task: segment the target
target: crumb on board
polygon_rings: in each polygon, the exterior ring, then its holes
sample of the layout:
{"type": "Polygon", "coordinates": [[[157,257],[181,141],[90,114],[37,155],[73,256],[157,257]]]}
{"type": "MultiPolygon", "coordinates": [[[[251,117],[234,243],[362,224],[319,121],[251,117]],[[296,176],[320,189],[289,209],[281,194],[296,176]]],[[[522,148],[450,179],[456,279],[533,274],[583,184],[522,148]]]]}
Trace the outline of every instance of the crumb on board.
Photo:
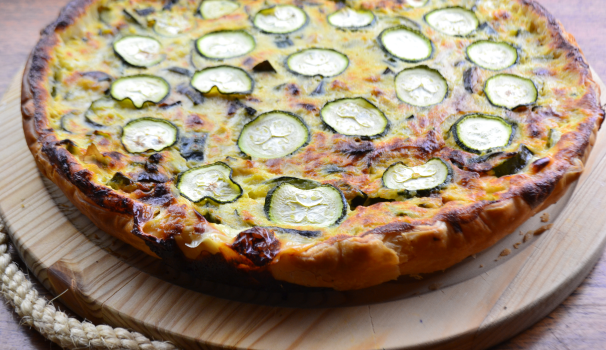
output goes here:
{"type": "Polygon", "coordinates": [[[526,243],[532,236],[533,231],[530,231],[525,234],[523,239],[523,243],[526,243]]]}
{"type": "Polygon", "coordinates": [[[536,235],[540,235],[553,227],[553,224],[549,224],[541,227],[534,231],[533,230],[533,235],[538,236],[536,235]]]}
{"type": "Polygon", "coordinates": [[[476,259],[476,254],[472,254],[471,257],[474,259],[476,259]]]}
{"type": "Polygon", "coordinates": [[[522,231],[520,231],[519,234],[520,236],[524,235],[522,231]]]}
{"type": "Polygon", "coordinates": [[[541,222],[548,222],[550,218],[549,213],[543,213],[540,218],[541,222]]]}
{"type": "Polygon", "coordinates": [[[502,257],[507,256],[511,254],[511,250],[507,248],[505,249],[501,252],[499,256],[502,257]]]}
{"type": "Polygon", "coordinates": [[[522,243],[523,242],[518,242],[516,243],[512,246],[516,249],[520,248],[519,247],[522,243]]]}
{"type": "Polygon", "coordinates": [[[480,263],[479,268],[483,268],[483,264],[481,264],[480,263]]]}

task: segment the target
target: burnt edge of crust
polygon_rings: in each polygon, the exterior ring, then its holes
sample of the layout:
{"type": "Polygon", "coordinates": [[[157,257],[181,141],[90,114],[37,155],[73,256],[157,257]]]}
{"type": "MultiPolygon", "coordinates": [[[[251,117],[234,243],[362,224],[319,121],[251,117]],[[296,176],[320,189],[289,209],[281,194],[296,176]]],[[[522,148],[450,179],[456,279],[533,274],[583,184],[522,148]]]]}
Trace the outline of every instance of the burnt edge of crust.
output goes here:
{"type": "MultiPolygon", "coordinates": [[[[31,54],[24,73],[22,91],[22,113],[27,143],[37,162],[44,155],[59,173],[95,204],[117,214],[132,216],[134,224],[132,234],[142,239],[152,251],[172,265],[181,266],[198,277],[229,282],[254,280],[261,284],[282,286],[290,283],[275,280],[267,269],[242,269],[226,259],[222,254],[210,254],[199,261],[187,260],[173,239],[162,240],[146,234],[140,230],[140,226],[147,218],[144,209],[146,205],[121,195],[110,188],[98,185],[91,181],[92,173],[81,166],[71,153],[62,147],[48,124],[45,108],[49,94],[44,87],[51,61],[51,51],[57,43],[57,34],[75,24],[97,0],[73,0],[62,10],[57,20],[41,31],[41,37],[31,54]],[[234,276],[243,280],[233,280],[234,276]]],[[[553,157],[555,163],[535,181],[527,182],[504,195],[499,201],[520,197],[532,208],[538,208],[550,195],[572,164],[574,157],[583,160],[588,153],[590,140],[595,128],[599,128],[604,118],[604,111],[596,101],[599,88],[592,78],[589,67],[575,41],[562,27],[556,19],[534,0],[517,0],[521,4],[529,7],[540,17],[546,18],[549,29],[552,33],[552,39],[557,48],[567,51],[567,56],[576,64],[588,87],[588,91],[583,98],[594,115],[581,124],[577,130],[568,134],[571,146],[559,150],[553,157]]],[[[392,223],[364,232],[361,236],[401,234],[412,230],[418,225],[432,225],[441,219],[453,228],[454,232],[462,232],[461,224],[475,220],[486,206],[495,202],[482,202],[463,210],[453,210],[439,215],[423,222],[403,223],[392,223]]],[[[338,235],[327,241],[318,244],[331,244],[354,236],[338,235]]]]}

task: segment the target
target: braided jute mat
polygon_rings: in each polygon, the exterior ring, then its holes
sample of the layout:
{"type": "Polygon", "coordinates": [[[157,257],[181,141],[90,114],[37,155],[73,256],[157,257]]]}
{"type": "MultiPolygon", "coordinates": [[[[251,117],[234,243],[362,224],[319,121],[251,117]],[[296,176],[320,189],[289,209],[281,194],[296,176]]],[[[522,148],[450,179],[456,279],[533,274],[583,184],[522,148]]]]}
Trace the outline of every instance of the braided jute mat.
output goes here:
{"type": "Polygon", "coordinates": [[[32,283],[25,274],[12,260],[9,251],[9,237],[6,232],[4,223],[0,217],[0,291],[8,303],[14,307],[15,311],[22,319],[22,324],[35,328],[42,335],[53,342],[66,349],[70,349],[153,350],[169,350],[176,349],[172,344],[165,342],[153,341],[138,332],[131,332],[122,328],[115,328],[105,325],[96,326],[88,321],[81,322],[60,311],[45,298],[39,296],[32,283]]]}

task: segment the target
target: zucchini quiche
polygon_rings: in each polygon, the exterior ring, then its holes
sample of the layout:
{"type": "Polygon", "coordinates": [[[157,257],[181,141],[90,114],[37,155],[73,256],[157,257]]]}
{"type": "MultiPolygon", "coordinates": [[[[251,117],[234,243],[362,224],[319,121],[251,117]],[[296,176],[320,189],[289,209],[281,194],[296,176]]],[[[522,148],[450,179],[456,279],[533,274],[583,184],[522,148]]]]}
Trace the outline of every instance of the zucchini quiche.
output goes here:
{"type": "Polygon", "coordinates": [[[56,183],[71,201],[101,229],[139,249],[199,278],[256,288],[323,287],[345,290],[364,288],[409,275],[440,271],[494,244],[532,216],[557,200],[580,174],[604,115],[599,103],[600,91],[576,42],[551,15],[533,0],[363,0],[333,1],[311,0],[75,0],[62,11],[58,20],[46,28],[27,65],[23,81],[22,108],[26,139],[42,173],[56,183]]]}

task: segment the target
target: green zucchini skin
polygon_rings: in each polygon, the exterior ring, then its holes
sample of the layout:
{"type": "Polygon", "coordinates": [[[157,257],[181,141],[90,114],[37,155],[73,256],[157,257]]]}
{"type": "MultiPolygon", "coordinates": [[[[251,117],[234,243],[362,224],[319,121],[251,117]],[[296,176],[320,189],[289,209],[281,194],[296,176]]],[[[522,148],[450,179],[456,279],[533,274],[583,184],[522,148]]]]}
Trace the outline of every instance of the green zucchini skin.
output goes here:
{"type": "Polygon", "coordinates": [[[129,67],[138,68],[143,68],[143,69],[155,66],[161,63],[165,60],[166,56],[162,54],[163,58],[152,64],[148,65],[137,65],[130,62],[121,54],[120,54],[116,48],[116,44],[117,44],[122,40],[130,38],[137,37],[149,39],[157,42],[162,47],[160,42],[156,38],[140,35],[127,35],[117,40],[112,44],[112,48],[116,56],[121,59],[122,62],[129,67]]]}
{"type": "Polygon", "coordinates": [[[418,69],[424,69],[438,74],[443,80],[446,86],[446,90],[442,99],[438,102],[434,104],[427,106],[420,106],[411,104],[405,101],[400,98],[397,91],[397,86],[396,89],[396,96],[398,100],[411,106],[416,107],[423,108],[427,108],[438,105],[442,103],[447,99],[450,92],[450,88],[446,79],[440,72],[439,70],[431,68],[426,65],[420,65],[412,67],[406,68],[395,74],[394,80],[394,84],[396,84],[399,75],[404,72],[409,70],[418,69]]]}
{"type": "Polygon", "coordinates": [[[250,19],[254,28],[258,29],[261,33],[271,35],[288,35],[293,34],[303,29],[309,24],[310,20],[309,16],[305,11],[301,10],[304,13],[305,17],[305,22],[298,28],[290,32],[279,33],[275,33],[267,31],[264,30],[257,27],[254,23],[256,16],[261,12],[275,7],[278,5],[276,5],[262,9],[253,16],[250,19]]]}
{"type": "MultiPolygon", "coordinates": [[[[232,59],[245,56],[256,49],[256,45],[257,45],[256,41],[253,36],[249,33],[243,30],[239,30],[221,30],[208,33],[204,35],[198,39],[194,41],[194,48],[197,53],[204,58],[210,60],[215,60],[215,61],[232,59]],[[240,55],[228,57],[229,58],[220,58],[212,57],[208,56],[201,52],[198,46],[198,41],[209,35],[215,34],[219,34],[222,33],[243,33],[249,36],[252,40],[254,44],[252,49],[249,51],[240,55]]],[[[194,66],[195,68],[195,63],[194,66]]]]}
{"type": "Polygon", "coordinates": [[[489,153],[497,149],[500,149],[509,146],[515,137],[515,134],[517,130],[517,124],[508,121],[503,118],[491,115],[487,115],[481,114],[482,116],[487,117],[497,118],[501,120],[510,125],[512,129],[510,137],[507,145],[483,151],[479,151],[471,148],[464,144],[459,138],[457,131],[457,125],[468,117],[471,116],[480,115],[477,113],[474,113],[465,115],[460,118],[451,126],[450,131],[457,145],[462,149],[467,152],[476,154],[489,153]]]}
{"type": "Polygon", "coordinates": [[[502,163],[492,169],[496,177],[501,177],[515,174],[522,170],[529,162],[534,154],[525,146],[525,145],[521,144],[516,155],[506,160],[502,163]]]}
{"type": "Polygon", "coordinates": [[[535,82],[531,79],[512,74],[505,73],[501,73],[491,77],[487,79],[484,85],[484,91],[486,98],[493,107],[502,108],[510,110],[514,110],[517,108],[525,106],[530,106],[536,104],[539,96],[538,89],[535,82]],[[521,104],[511,108],[495,104],[489,97],[489,95],[486,91],[487,86],[490,80],[499,76],[510,76],[530,81],[534,87],[536,95],[534,101],[525,104],[521,104]]]}
{"type": "Polygon", "coordinates": [[[503,41],[483,40],[479,40],[469,44],[465,50],[467,60],[476,66],[483,69],[491,71],[501,71],[512,67],[520,63],[520,49],[514,45],[510,43],[503,41]],[[496,70],[492,69],[482,66],[477,63],[470,57],[469,53],[469,49],[473,46],[477,44],[481,44],[482,43],[487,43],[504,44],[509,46],[516,51],[516,60],[510,65],[506,67],[496,70]]]}
{"type": "Polygon", "coordinates": [[[307,132],[307,139],[304,144],[303,144],[298,148],[289,154],[283,157],[287,157],[297,153],[301,149],[305,147],[310,144],[311,138],[311,132],[309,127],[302,118],[295,114],[290,112],[285,111],[281,111],[275,110],[277,111],[272,111],[261,114],[243,126],[242,131],[241,131],[237,141],[236,142],[238,149],[244,156],[251,157],[240,148],[240,139],[242,136],[244,130],[250,125],[258,119],[262,117],[267,114],[277,112],[287,114],[299,120],[302,125],[306,128],[307,132]]]}
{"type": "Polygon", "coordinates": [[[250,94],[254,91],[255,87],[255,81],[250,74],[243,69],[235,66],[223,65],[219,65],[221,66],[207,67],[198,71],[194,72],[192,77],[189,83],[190,87],[196,91],[202,94],[210,93],[210,91],[206,92],[202,92],[196,88],[193,84],[193,80],[195,79],[197,74],[205,71],[206,70],[218,68],[225,67],[232,69],[236,69],[241,71],[245,73],[250,80],[251,86],[249,90],[241,92],[222,92],[216,85],[215,88],[223,95],[243,95],[250,94]]]}
{"type": "MultiPolygon", "coordinates": [[[[125,150],[129,150],[124,144],[122,140],[124,135],[124,131],[127,126],[132,123],[142,120],[149,120],[157,122],[161,122],[169,124],[176,130],[175,139],[173,143],[164,147],[161,151],[152,150],[155,152],[159,152],[175,145],[179,140],[180,136],[180,132],[178,127],[174,124],[168,120],[150,117],[142,117],[144,118],[139,118],[131,120],[121,128],[120,141],[125,150]]],[[[128,152],[134,154],[140,154],[151,151],[149,150],[139,152],[128,152]]]]}
{"type": "Polygon", "coordinates": [[[208,196],[203,197],[198,201],[194,201],[179,191],[181,196],[185,198],[193,203],[200,203],[206,200],[210,200],[219,204],[225,204],[232,203],[236,201],[241,198],[244,192],[240,184],[233,180],[233,169],[223,162],[218,161],[214,163],[186,170],[178,175],[178,179],[176,185],[177,189],[179,189],[183,175],[188,172],[199,169],[218,165],[230,169],[229,177],[230,181],[234,184],[239,188],[240,192],[238,196],[232,200],[228,201],[221,201],[217,200],[212,197],[208,196]]]}
{"type": "Polygon", "coordinates": [[[295,178],[291,178],[295,180],[287,181],[283,181],[269,191],[265,199],[264,206],[264,211],[268,220],[272,221],[270,212],[271,206],[271,202],[274,192],[283,185],[288,184],[300,189],[304,190],[308,190],[313,189],[320,187],[328,187],[332,188],[337,191],[340,195],[343,206],[342,212],[340,216],[331,226],[332,227],[339,225],[343,221],[347,214],[348,204],[344,195],[343,192],[336,187],[330,184],[312,184],[310,180],[295,178]]]}
{"type": "Polygon", "coordinates": [[[156,105],[162,103],[170,95],[171,87],[170,83],[168,81],[161,77],[154,75],[139,74],[137,75],[127,76],[119,78],[114,81],[110,87],[110,95],[113,99],[118,101],[129,100],[136,109],[141,109],[145,108],[147,104],[152,104],[156,105]],[[164,97],[160,100],[156,102],[149,100],[144,101],[141,107],[137,107],[133,101],[128,97],[124,98],[123,100],[119,100],[115,98],[111,92],[113,85],[123,79],[137,78],[139,77],[151,77],[156,78],[162,80],[165,85],[167,89],[167,92],[164,97]]]}
{"type": "Polygon", "coordinates": [[[303,74],[293,70],[289,67],[289,63],[288,62],[291,57],[304,51],[311,49],[315,49],[322,50],[331,51],[343,56],[347,59],[347,64],[343,70],[339,73],[335,75],[329,76],[325,76],[319,75],[325,78],[329,78],[338,76],[342,74],[348,69],[351,62],[350,63],[349,57],[348,57],[344,54],[336,50],[328,48],[324,48],[312,47],[295,52],[285,58],[283,64],[287,70],[289,72],[297,76],[306,77],[311,77],[313,76],[303,74]]]}
{"type": "Polygon", "coordinates": [[[361,97],[356,97],[362,99],[377,109],[381,114],[386,121],[386,125],[384,129],[381,133],[374,135],[348,135],[342,134],[336,130],[323,120],[325,119],[322,116],[322,111],[324,107],[332,103],[344,100],[353,99],[351,98],[341,98],[327,102],[320,110],[321,117],[323,125],[330,131],[336,134],[342,135],[347,137],[351,137],[358,138],[365,140],[371,140],[380,138],[385,136],[390,131],[391,125],[391,121],[385,116],[384,112],[372,103],[365,98],[361,97]]]}
{"type": "Polygon", "coordinates": [[[404,25],[398,25],[398,26],[387,28],[382,31],[377,38],[377,41],[382,50],[386,53],[391,57],[398,60],[408,63],[417,63],[432,59],[435,53],[435,46],[433,42],[421,32],[408,26],[404,25]],[[409,60],[398,57],[391,53],[384,45],[381,38],[383,37],[383,35],[389,31],[396,30],[400,29],[404,29],[420,36],[429,42],[431,46],[431,51],[430,55],[425,58],[417,60],[409,60]]]}
{"type": "Polygon", "coordinates": [[[448,7],[438,8],[429,12],[423,16],[423,18],[426,24],[433,29],[443,34],[444,35],[446,35],[454,37],[464,38],[468,37],[472,35],[477,31],[480,26],[480,23],[478,18],[474,11],[471,10],[460,6],[450,6],[448,7]],[[440,30],[432,26],[427,19],[427,17],[434,13],[438,11],[446,10],[449,9],[453,9],[464,10],[464,11],[472,13],[474,15],[476,22],[476,28],[468,34],[464,35],[453,35],[444,33],[440,30]]]}
{"type": "MultiPolygon", "coordinates": [[[[452,182],[453,176],[453,170],[451,165],[447,162],[441,158],[437,157],[432,157],[434,158],[429,159],[426,163],[432,160],[437,159],[441,161],[447,168],[448,174],[445,180],[440,184],[432,188],[428,189],[414,191],[408,190],[398,191],[398,194],[406,198],[423,197],[427,197],[432,194],[436,193],[445,188],[448,184],[452,182]]],[[[382,187],[386,187],[385,183],[383,178],[389,169],[397,165],[401,165],[408,166],[402,162],[396,162],[389,166],[384,172],[381,178],[382,187]]]]}
{"type": "Polygon", "coordinates": [[[373,26],[377,23],[377,17],[372,11],[368,10],[362,10],[365,11],[370,12],[372,16],[372,20],[369,24],[362,26],[342,27],[334,25],[330,20],[330,17],[336,14],[336,12],[341,11],[339,10],[336,11],[326,16],[327,19],[327,23],[339,30],[350,31],[354,31],[367,29],[373,26]]]}

